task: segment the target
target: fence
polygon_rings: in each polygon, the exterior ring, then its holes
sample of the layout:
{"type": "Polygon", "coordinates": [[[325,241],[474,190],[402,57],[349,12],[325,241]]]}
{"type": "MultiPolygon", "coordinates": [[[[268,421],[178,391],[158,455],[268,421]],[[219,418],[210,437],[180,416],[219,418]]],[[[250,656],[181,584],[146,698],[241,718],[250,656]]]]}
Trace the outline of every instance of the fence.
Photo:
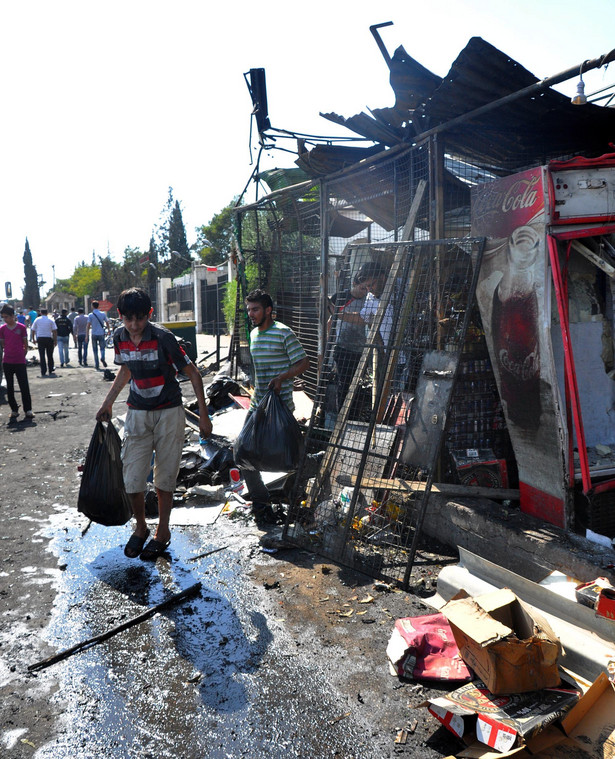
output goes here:
{"type": "Polygon", "coordinates": [[[480,334],[480,318],[472,308],[476,270],[471,263],[481,262],[482,241],[470,237],[470,193],[472,185],[494,176],[444,152],[443,145],[434,139],[423,145],[394,149],[317,182],[308,182],[270,194],[260,202],[238,209],[237,222],[243,279],[239,283],[233,347],[234,360],[250,372],[243,294],[254,285],[266,288],[274,298],[276,318],[292,327],[312,361],[304,386],[314,403],[307,436],[307,452],[324,451],[322,465],[314,478],[305,461],[297,472],[285,533],[293,541],[341,562],[407,586],[424,511],[444,444],[457,428],[447,427],[451,397],[469,326],[480,334]],[[368,337],[364,322],[372,325],[368,337]]]}

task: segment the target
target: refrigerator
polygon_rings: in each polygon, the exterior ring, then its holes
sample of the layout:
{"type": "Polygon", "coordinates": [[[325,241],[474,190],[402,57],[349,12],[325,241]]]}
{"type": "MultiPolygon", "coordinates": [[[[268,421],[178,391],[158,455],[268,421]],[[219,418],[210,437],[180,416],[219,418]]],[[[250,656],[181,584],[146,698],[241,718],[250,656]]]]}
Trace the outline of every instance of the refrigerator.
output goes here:
{"type": "Polygon", "coordinates": [[[610,537],[615,536],[615,379],[613,307],[615,288],[615,154],[592,159],[578,158],[567,161],[556,161],[474,187],[472,194],[472,234],[488,238],[478,279],[477,299],[491,361],[518,469],[521,511],[566,529],[590,529],[610,537]]]}

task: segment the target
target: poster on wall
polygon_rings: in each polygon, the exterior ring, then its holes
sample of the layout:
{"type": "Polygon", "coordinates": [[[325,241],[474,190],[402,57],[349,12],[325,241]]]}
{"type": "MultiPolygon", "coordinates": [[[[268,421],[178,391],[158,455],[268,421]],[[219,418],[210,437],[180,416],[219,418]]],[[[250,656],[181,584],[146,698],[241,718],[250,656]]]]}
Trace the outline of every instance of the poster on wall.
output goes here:
{"type": "Polygon", "coordinates": [[[522,509],[565,527],[565,476],[562,451],[563,439],[550,333],[551,317],[548,297],[546,235],[545,182],[544,169],[540,167],[475,187],[472,194],[472,235],[487,237],[477,288],[477,298],[491,360],[519,470],[522,509]]]}

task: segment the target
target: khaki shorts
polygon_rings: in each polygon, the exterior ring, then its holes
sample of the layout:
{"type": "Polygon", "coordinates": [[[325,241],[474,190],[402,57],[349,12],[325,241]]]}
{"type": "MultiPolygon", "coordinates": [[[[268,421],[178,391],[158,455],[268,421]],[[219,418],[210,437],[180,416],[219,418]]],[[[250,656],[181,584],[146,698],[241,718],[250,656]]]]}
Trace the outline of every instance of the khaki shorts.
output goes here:
{"type": "Polygon", "coordinates": [[[182,406],[158,410],[144,410],[128,409],[124,430],[125,435],[122,450],[123,474],[126,493],[137,493],[146,491],[146,483],[151,469],[152,453],[156,452],[154,468],[154,484],[156,488],[169,492],[174,492],[184,443],[185,427],[185,413],[182,406]]]}

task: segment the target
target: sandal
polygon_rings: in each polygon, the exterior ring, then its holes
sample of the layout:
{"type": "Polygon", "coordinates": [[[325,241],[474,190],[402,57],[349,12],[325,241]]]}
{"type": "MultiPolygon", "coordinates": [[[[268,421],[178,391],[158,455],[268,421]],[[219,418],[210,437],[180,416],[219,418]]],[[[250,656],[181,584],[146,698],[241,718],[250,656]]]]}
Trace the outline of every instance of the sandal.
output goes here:
{"type": "Polygon", "coordinates": [[[160,541],[154,538],[153,537],[141,552],[140,555],[140,559],[147,561],[155,561],[165,552],[171,541],[170,539],[167,541],[160,541]]]}
{"type": "Polygon", "coordinates": [[[125,556],[129,558],[137,558],[140,554],[150,533],[149,529],[148,529],[145,536],[141,537],[133,533],[131,536],[124,549],[125,556]]]}

